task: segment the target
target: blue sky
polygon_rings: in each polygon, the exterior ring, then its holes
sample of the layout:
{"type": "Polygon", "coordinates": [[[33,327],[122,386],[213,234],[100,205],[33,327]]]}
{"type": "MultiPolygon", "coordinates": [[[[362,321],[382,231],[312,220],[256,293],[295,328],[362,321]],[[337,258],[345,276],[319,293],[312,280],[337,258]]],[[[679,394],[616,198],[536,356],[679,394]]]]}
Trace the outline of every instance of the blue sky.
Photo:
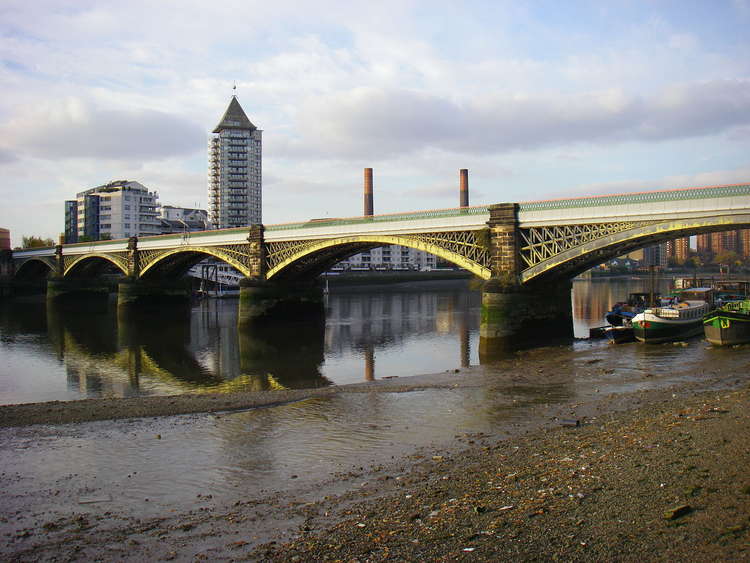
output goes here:
{"type": "Polygon", "coordinates": [[[236,80],[238,99],[252,121],[264,131],[264,222],[273,223],[320,217],[354,216],[362,213],[362,167],[374,167],[376,213],[452,207],[458,203],[458,169],[469,168],[471,204],[479,204],[750,181],[750,0],[561,2],[420,2],[284,2],[163,0],[3,1],[0,12],[0,226],[10,228],[16,245],[24,234],[56,237],[63,230],[63,202],[79,191],[117,179],[134,179],[157,191],[163,204],[206,207],[207,138],[228,104],[236,80]]]}

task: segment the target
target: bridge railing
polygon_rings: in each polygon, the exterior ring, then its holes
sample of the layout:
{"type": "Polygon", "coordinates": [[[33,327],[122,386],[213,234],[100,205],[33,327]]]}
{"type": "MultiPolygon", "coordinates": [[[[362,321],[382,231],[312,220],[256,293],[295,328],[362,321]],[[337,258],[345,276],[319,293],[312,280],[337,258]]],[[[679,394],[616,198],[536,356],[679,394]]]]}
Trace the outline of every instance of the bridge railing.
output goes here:
{"type": "Polygon", "coordinates": [[[739,184],[722,186],[678,189],[670,190],[596,196],[590,196],[575,198],[558,199],[519,203],[519,211],[530,211],[549,210],[582,207],[590,207],[647,203],[682,201],[687,200],[727,197],[746,196],[750,195],[750,184],[739,184]]]}
{"type": "Polygon", "coordinates": [[[427,219],[457,217],[469,215],[480,215],[489,213],[489,206],[476,206],[474,207],[441,209],[393,214],[386,214],[345,218],[317,219],[301,222],[265,225],[265,231],[278,231],[300,229],[315,227],[332,227],[346,225],[368,224],[382,222],[413,221],[427,219]]]}

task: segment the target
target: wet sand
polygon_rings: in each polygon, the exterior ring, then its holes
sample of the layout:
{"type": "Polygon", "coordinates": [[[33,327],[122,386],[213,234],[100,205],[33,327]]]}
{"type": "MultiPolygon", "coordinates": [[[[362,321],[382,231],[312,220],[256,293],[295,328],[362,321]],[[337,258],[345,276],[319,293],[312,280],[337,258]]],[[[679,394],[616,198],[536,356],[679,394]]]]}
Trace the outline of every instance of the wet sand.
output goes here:
{"type": "MultiPolygon", "coordinates": [[[[750,419],[750,396],[745,371],[728,377],[709,376],[672,386],[596,398],[585,403],[539,406],[537,423],[508,438],[508,433],[459,436],[455,447],[438,451],[421,450],[408,457],[326,478],[319,486],[290,496],[281,491],[250,499],[240,493],[231,503],[197,498],[194,509],[169,512],[158,518],[138,518],[110,511],[76,513],[53,519],[38,513],[15,521],[17,515],[2,514],[0,556],[13,561],[165,560],[268,561],[455,561],[544,560],[594,561],[613,560],[739,560],[750,558],[750,443],[746,437],[750,419]]],[[[457,386],[455,377],[443,374],[359,385],[250,395],[190,396],[137,399],[135,414],[122,399],[2,407],[3,424],[58,423],[64,412],[68,422],[134,416],[240,409],[281,403],[327,393],[396,391],[457,386]]],[[[479,373],[468,369],[459,385],[481,385],[479,373]]]]}
{"type": "MultiPolygon", "coordinates": [[[[325,397],[340,393],[405,392],[429,388],[436,389],[472,385],[471,378],[477,378],[477,371],[466,370],[459,384],[449,373],[381,380],[376,382],[317,388],[225,393],[210,393],[124,398],[108,398],[5,405],[0,405],[0,427],[27,426],[37,424],[63,424],[80,423],[101,420],[112,420],[198,413],[227,412],[280,405],[315,397],[325,397]]],[[[460,370],[451,370],[451,374],[460,370]]]]}

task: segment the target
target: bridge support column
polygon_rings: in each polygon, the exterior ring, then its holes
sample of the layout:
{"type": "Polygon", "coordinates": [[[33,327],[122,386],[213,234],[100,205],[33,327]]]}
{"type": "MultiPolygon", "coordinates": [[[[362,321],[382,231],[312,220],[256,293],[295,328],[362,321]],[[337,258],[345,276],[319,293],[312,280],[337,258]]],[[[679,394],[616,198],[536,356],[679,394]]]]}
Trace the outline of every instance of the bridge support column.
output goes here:
{"type": "Polygon", "coordinates": [[[546,340],[573,337],[571,297],[572,281],[562,280],[548,286],[540,287],[524,287],[510,288],[499,283],[495,280],[489,280],[484,286],[482,296],[479,351],[480,359],[487,360],[510,349],[519,348],[526,342],[542,343],[546,340]]]}
{"type": "Polygon", "coordinates": [[[111,290],[110,285],[99,280],[95,279],[67,278],[55,276],[47,280],[46,297],[48,301],[52,301],[64,299],[99,297],[105,299],[111,290]]]}
{"type": "Polygon", "coordinates": [[[520,280],[518,217],[518,204],[506,203],[491,206],[489,219],[492,278],[483,286],[479,346],[480,358],[490,358],[496,353],[504,351],[532,338],[538,341],[549,337],[572,336],[571,281],[565,280],[543,286],[523,286],[520,280]]]}
{"type": "Polygon", "coordinates": [[[304,318],[312,318],[324,315],[324,308],[323,291],[319,284],[315,283],[286,284],[268,282],[251,278],[246,278],[240,281],[240,292],[238,318],[239,327],[247,326],[259,321],[280,319],[289,320],[296,320],[304,318]]]}
{"type": "Polygon", "coordinates": [[[249,232],[248,243],[247,266],[251,276],[241,280],[238,316],[238,326],[243,327],[261,321],[280,319],[289,320],[320,316],[324,314],[322,289],[317,282],[298,283],[270,282],[265,280],[266,268],[266,248],[264,242],[264,230],[262,225],[252,225],[249,232]]]}
{"type": "Polygon", "coordinates": [[[0,300],[7,299],[11,297],[13,293],[13,286],[12,282],[14,270],[11,250],[0,250],[0,300]]]}
{"type": "Polygon", "coordinates": [[[117,309],[135,306],[142,306],[146,307],[160,305],[167,303],[188,303],[190,298],[190,286],[185,280],[153,280],[145,281],[141,279],[125,279],[118,284],[117,309]]]}

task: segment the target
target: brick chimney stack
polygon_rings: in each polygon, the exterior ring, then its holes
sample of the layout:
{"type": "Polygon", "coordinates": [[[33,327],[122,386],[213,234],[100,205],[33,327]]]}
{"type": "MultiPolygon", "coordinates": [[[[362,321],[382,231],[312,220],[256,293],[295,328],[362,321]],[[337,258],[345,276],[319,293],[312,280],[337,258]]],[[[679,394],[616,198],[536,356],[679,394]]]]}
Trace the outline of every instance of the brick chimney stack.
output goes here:
{"type": "Polygon", "coordinates": [[[364,168],[364,216],[373,216],[373,168],[364,168]]]}
{"type": "Polygon", "coordinates": [[[460,169],[460,207],[469,207],[468,179],[468,169],[460,169]]]}

